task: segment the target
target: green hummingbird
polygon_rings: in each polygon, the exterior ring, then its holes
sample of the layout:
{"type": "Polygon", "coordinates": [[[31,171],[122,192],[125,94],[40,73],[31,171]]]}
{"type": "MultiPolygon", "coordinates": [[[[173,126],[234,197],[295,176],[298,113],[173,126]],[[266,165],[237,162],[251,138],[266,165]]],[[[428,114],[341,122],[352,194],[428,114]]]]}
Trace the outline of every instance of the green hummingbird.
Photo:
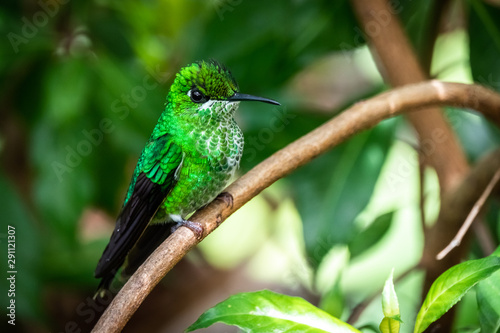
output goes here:
{"type": "MultiPolygon", "coordinates": [[[[215,199],[227,185],[239,167],[244,145],[244,138],[241,130],[234,119],[234,114],[238,107],[240,101],[258,101],[277,105],[281,105],[273,100],[240,93],[237,84],[230,71],[224,66],[213,60],[196,62],[183,68],[177,74],[166,99],[165,107],[138,161],[121,210],[117,218],[115,228],[95,270],[95,277],[101,280],[96,296],[108,290],[118,270],[123,266],[122,275],[130,276],[161,243],[178,227],[185,226],[191,229],[199,238],[204,233],[201,225],[187,220],[191,213],[215,199]]],[[[232,202],[232,197],[227,195],[223,198],[232,202]]]]}

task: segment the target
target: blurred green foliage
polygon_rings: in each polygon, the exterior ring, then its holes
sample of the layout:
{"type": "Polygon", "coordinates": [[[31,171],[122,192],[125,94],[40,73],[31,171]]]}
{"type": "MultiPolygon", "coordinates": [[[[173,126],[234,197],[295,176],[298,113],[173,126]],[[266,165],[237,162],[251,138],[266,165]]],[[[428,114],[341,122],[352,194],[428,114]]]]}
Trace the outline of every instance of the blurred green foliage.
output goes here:
{"type": "MultiPolygon", "coordinates": [[[[270,97],[280,101],[284,109],[271,111],[259,105],[242,105],[237,118],[246,136],[246,150],[242,163],[243,173],[279,149],[323,123],[355,100],[368,97],[385,89],[379,77],[371,80],[366,73],[330,78],[338,82],[362,79],[369,82],[367,89],[337,93],[342,97],[334,110],[321,110],[308,106],[293,84],[302,72],[321,77],[320,73],[309,70],[318,61],[341,55],[339,68],[375,67],[367,57],[363,34],[347,1],[221,1],[130,1],[34,1],[8,1],[0,4],[0,74],[1,80],[0,135],[0,196],[2,269],[6,258],[4,242],[7,225],[15,226],[17,238],[17,314],[20,321],[32,321],[49,328],[53,320],[45,307],[47,290],[74,290],[90,294],[97,284],[92,273],[109,235],[109,230],[86,234],[88,210],[104,212],[109,223],[120,207],[136,160],[162,110],[165,96],[176,72],[182,66],[198,59],[216,58],[230,67],[243,92],[270,97]],[[263,133],[277,117],[285,124],[283,130],[263,133]]],[[[292,174],[273,195],[279,206],[291,198],[302,222],[303,234],[298,234],[302,255],[315,276],[333,248],[349,247],[350,259],[360,260],[379,246],[379,240],[388,238],[407,207],[393,202],[377,210],[361,223],[359,217],[369,204],[417,181],[413,172],[401,171],[402,165],[415,171],[413,157],[394,148],[395,141],[415,141],[402,119],[392,119],[355,137],[292,174]],[[380,175],[391,151],[395,151],[392,173],[402,179],[402,186],[390,187],[380,175]]],[[[466,29],[452,23],[470,38],[455,39],[444,53],[460,47],[466,51],[459,63],[447,63],[447,71],[466,71],[465,82],[476,81],[500,91],[500,9],[477,0],[454,4],[465,8],[466,29]]],[[[435,1],[394,1],[395,13],[400,16],[416,51],[421,58],[429,57],[429,44],[438,33],[434,21],[435,1]]],[[[499,131],[477,115],[458,114],[451,109],[454,126],[472,162],[500,142],[499,131]]],[[[358,294],[341,291],[337,282],[319,296],[325,307],[339,313],[376,285],[375,281],[367,288],[360,282],[358,294]]],[[[499,236],[498,206],[490,210],[487,218],[497,245],[499,236]]],[[[313,292],[319,293],[313,281],[301,281],[313,292]]],[[[8,299],[2,296],[0,304],[4,312],[8,299]]],[[[418,224],[418,214],[412,214],[412,225],[418,224]]],[[[348,261],[340,272],[350,269],[348,261]]],[[[418,189],[412,186],[416,198],[418,189]]]]}

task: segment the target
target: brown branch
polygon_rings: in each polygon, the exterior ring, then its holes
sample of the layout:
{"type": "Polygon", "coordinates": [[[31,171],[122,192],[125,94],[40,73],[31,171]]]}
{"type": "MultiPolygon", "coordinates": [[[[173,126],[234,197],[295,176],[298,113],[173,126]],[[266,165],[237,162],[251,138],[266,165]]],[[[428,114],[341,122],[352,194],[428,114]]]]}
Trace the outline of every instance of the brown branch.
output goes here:
{"type": "Polygon", "coordinates": [[[500,167],[495,173],[488,184],[476,203],[475,203],[465,221],[455,236],[445,249],[443,249],[436,257],[437,260],[441,260],[447,255],[455,248],[459,246],[465,235],[476,218],[488,198],[500,179],[500,167]]]}
{"type": "MultiPolygon", "coordinates": [[[[277,152],[259,164],[228,187],[226,191],[232,194],[234,199],[234,207],[226,207],[224,203],[216,200],[203,209],[195,213],[190,220],[202,223],[208,235],[224,220],[243,205],[273,183],[316,157],[360,132],[373,127],[386,118],[392,117],[407,111],[416,111],[432,105],[451,105],[479,110],[500,126],[500,95],[482,86],[430,81],[395,89],[354,105],[331,120],[277,152]]],[[[180,228],[160,245],[124,286],[107,309],[92,332],[120,332],[144,299],[172,267],[193,247],[199,242],[191,231],[185,228],[180,228]]]]}

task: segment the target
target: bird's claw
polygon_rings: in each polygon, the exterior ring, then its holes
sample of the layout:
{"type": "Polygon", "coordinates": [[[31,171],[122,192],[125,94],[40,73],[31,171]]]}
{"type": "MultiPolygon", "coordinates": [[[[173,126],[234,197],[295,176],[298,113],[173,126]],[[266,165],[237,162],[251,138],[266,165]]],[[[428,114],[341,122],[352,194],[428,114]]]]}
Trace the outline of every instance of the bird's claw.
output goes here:
{"type": "Polygon", "coordinates": [[[198,222],[194,222],[187,220],[183,220],[182,222],[178,222],[172,229],[172,233],[180,227],[183,226],[189,229],[194,233],[196,238],[200,241],[203,237],[204,233],[204,228],[202,224],[198,222]]]}

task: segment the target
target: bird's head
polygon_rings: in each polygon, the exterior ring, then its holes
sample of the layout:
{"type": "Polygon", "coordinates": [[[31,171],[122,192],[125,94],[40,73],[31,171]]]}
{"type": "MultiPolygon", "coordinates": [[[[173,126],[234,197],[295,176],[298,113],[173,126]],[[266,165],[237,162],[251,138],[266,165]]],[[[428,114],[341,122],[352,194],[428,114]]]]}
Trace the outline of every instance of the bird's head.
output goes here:
{"type": "Polygon", "coordinates": [[[270,99],[249,95],[239,93],[238,86],[230,71],[215,60],[196,62],[181,69],[177,75],[171,87],[170,92],[167,98],[167,102],[171,107],[174,115],[182,117],[188,117],[217,120],[231,119],[238,106],[238,101],[259,101],[279,105],[279,103],[270,99]]]}

